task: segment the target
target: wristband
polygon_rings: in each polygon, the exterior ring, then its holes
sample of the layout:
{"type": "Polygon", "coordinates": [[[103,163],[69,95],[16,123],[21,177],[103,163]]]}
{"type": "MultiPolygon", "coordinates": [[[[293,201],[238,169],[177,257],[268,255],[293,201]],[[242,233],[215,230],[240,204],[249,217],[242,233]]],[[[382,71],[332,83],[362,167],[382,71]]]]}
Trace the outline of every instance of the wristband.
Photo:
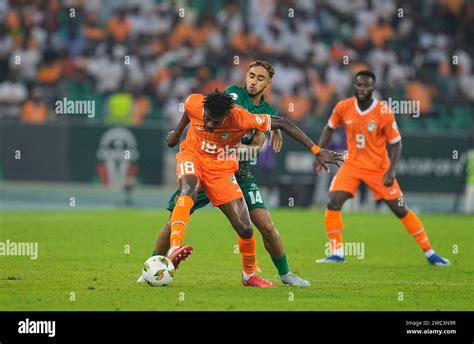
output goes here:
{"type": "Polygon", "coordinates": [[[320,151],[321,150],[320,147],[315,144],[311,147],[311,152],[315,155],[317,155],[320,151]]]}

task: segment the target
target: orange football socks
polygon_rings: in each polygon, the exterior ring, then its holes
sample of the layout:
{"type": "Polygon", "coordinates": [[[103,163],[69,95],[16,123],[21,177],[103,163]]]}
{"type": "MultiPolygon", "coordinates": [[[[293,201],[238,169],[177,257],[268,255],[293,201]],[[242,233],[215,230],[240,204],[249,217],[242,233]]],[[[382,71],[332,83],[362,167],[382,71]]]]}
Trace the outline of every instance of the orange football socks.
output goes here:
{"type": "Polygon", "coordinates": [[[171,227],[170,244],[170,248],[177,246],[182,246],[183,239],[185,235],[188,222],[189,222],[190,212],[194,204],[194,202],[192,198],[186,195],[181,195],[176,202],[176,204],[171,216],[171,227]]]}
{"type": "Polygon", "coordinates": [[[325,216],[325,221],[326,231],[329,237],[331,245],[331,255],[345,256],[344,255],[342,243],[342,233],[343,227],[342,214],[340,210],[336,211],[337,210],[332,210],[326,209],[325,216]]]}
{"type": "Polygon", "coordinates": [[[401,219],[401,220],[409,234],[416,240],[418,244],[425,252],[431,249],[431,246],[427,235],[420,220],[413,211],[409,210],[407,215],[401,219]]]}
{"type": "Polygon", "coordinates": [[[256,239],[255,232],[253,232],[252,237],[248,239],[244,239],[238,236],[238,244],[241,255],[243,268],[245,274],[250,275],[254,274],[255,267],[256,261],[256,239]]]}

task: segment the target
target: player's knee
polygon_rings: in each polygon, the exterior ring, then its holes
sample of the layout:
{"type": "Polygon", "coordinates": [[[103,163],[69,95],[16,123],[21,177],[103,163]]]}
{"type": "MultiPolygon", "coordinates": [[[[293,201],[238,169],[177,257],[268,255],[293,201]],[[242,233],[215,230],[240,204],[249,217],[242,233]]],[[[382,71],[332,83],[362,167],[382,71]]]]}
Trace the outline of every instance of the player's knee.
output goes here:
{"type": "Polygon", "coordinates": [[[390,208],[394,215],[398,217],[400,219],[404,217],[408,214],[409,209],[408,208],[403,201],[404,200],[389,200],[391,201],[386,201],[387,206],[390,208]]]}
{"type": "Polygon", "coordinates": [[[194,200],[195,200],[199,191],[199,187],[198,183],[185,183],[187,184],[183,184],[181,190],[181,195],[185,195],[190,197],[194,200]]]}
{"type": "Polygon", "coordinates": [[[239,224],[236,229],[237,232],[240,237],[244,239],[250,239],[253,235],[253,230],[251,226],[250,225],[240,224],[239,224]]]}
{"type": "Polygon", "coordinates": [[[276,229],[274,225],[271,223],[266,223],[258,227],[259,232],[261,233],[263,237],[269,237],[275,234],[276,233],[276,229]]]}
{"type": "Polygon", "coordinates": [[[408,216],[408,211],[409,211],[407,207],[405,206],[400,206],[402,207],[398,207],[394,209],[392,209],[392,210],[397,217],[401,219],[402,218],[404,218],[407,214],[408,216]]]}
{"type": "Polygon", "coordinates": [[[337,197],[333,196],[329,198],[327,205],[327,209],[336,211],[341,210],[343,204],[342,200],[337,197]]]}

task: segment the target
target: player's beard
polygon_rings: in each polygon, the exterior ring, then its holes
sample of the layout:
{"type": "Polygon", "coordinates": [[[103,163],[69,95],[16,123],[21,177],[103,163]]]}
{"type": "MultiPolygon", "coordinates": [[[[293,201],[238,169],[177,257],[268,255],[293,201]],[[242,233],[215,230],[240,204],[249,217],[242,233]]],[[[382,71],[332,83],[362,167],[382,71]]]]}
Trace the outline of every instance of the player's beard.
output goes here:
{"type": "Polygon", "coordinates": [[[264,92],[265,88],[264,88],[261,90],[255,93],[252,93],[247,86],[247,92],[249,96],[253,98],[253,97],[257,97],[258,96],[264,92]]]}
{"type": "Polygon", "coordinates": [[[371,92],[364,94],[360,94],[360,95],[356,93],[355,92],[356,99],[360,102],[362,102],[367,101],[372,98],[372,94],[371,92]]]}

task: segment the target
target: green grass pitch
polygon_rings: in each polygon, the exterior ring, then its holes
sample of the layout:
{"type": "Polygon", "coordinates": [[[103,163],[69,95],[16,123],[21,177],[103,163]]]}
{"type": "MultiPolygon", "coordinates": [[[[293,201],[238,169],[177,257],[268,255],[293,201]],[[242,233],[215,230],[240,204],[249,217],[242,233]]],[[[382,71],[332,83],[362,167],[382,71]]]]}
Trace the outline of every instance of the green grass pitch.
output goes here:
{"type": "Polygon", "coordinates": [[[293,288],[282,285],[259,236],[257,252],[263,276],[277,283],[278,287],[272,290],[245,287],[241,285],[240,255],[235,253],[236,235],[223,215],[216,209],[202,210],[192,216],[185,241],[194,247],[194,254],[183,263],[172,284],[166,287],[153,287],[135,282],[145,261],[153,249],[157,231],[168,216],[165,211],[116,209],[108,211],[0,212],[0,241],[38,242],[39,252],[36,261],[24,256],[0,256],[0,310],[151,310],[155,311],[204,310],[234,311],[247,310],[308,310],[312,311],[327,310],[474,310],[474,244],[473,217],[420,214],[433,246],[439,253],[451,260],[452,266],[447,268],[429,266],[424,255],[396,218],[388,214],[344,214],[344,241],[364,243],[364,259],[348,256],[346,264],[336,265],[315,264],[314,260],[324,256],[326,237],[323,224],[323,212],[314,210],[272,210],[272,217],[283,239],[291,270],[312,282],[312,286],[307,288],[293,288]],[[126,255],[126,244],[131,249],[126,255]]]}

